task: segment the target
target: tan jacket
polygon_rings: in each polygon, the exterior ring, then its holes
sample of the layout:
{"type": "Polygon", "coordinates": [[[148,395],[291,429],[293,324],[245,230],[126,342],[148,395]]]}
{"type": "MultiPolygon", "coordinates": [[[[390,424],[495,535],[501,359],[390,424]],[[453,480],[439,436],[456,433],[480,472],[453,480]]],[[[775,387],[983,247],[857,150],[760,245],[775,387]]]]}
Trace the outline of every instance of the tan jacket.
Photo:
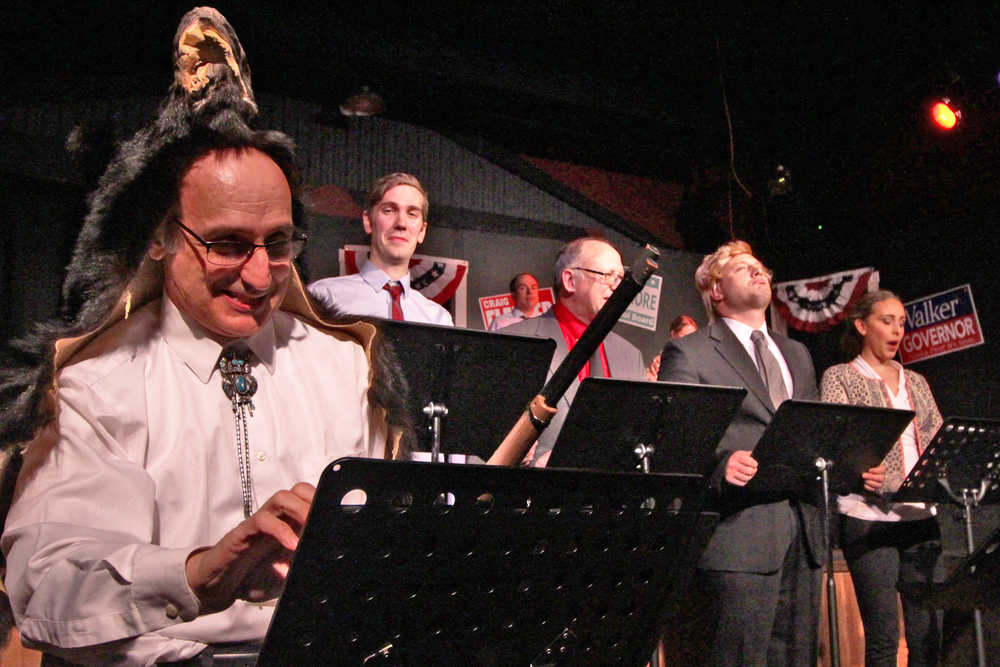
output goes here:
{"type": "MultiPolygon", "coordinates": [[[[864,377],[849,364],[838,364],[827,369],[822,376],[820,389],[822,401],[828,402],[889,408],[893,407],[881,381],[864,377]]],[[[922,452],[933,438],[943,421],[926,379],[917,372],[904,368],[905,381],[911,404],[916,413],[915,420],[918,451],[922,452]]],[[[901,442],[897,441],[884,459],[886,467],[886,479],[880,491],[884,495],[895,493],[905,478],[901,442]]]]}

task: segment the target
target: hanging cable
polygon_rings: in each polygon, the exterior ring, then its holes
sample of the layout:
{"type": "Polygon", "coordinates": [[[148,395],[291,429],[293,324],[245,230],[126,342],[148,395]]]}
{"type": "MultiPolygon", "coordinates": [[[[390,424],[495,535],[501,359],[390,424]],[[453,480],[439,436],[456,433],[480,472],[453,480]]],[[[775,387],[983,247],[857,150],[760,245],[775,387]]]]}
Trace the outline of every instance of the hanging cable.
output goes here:
{"type": "MultiPolygon", "coordinates": [[[[722,63],[721,49],[718,37],[716,37],[716,48],[720,85],[722,93],[723,103],[728,128],[729,144],[730,170],[732,177],[750,199],[754,195],[741,181],[735,169],[735,143],[730,110],[727,95],[722,63]]],[[[728,190],[728,210],[730,239],[735,239],[733,206],[732,197],[732,188],[730,183],[728,190]]]]}

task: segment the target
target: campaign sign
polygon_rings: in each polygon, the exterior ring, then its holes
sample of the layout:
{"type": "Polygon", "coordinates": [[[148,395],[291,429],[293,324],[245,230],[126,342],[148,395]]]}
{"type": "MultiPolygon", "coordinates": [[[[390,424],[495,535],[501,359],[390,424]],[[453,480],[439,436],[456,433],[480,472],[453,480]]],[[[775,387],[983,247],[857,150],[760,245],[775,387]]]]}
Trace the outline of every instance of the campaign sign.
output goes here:
{"type": "MultiPolygon", "coordinates": [[[[514,299],[508,291],[507,293],[482,297],[478,299],[484,327],[487,331],[493,320],[500,315],[511,312],[514,308],[514,299]]],[[[539,288],[539,302],[543,312],[554,304],[553,288],[539,288]]]]}
{"type": "Polygon", "coordinates": [[[968,284],[903,304],[907,315],[905,332],[900,347],[900,356],[903,364],[908,364],[983,344],[984,338],[973,300],[970,286],[968,284]]]}
{"type": "Polygon", "coordinates": [[[652,331],[656,330],[662,281],[662,277],[654,274],[649,278],[642,291],[638,293],[620,319],[621,322],[652,331]]]}

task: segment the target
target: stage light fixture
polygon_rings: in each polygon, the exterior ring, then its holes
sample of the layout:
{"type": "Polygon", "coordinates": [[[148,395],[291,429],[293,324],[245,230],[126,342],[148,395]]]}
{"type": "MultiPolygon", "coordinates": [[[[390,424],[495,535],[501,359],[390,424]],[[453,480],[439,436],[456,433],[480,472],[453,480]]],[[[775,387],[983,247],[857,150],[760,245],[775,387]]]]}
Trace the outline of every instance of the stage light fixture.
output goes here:
{"type": "Polygon", "coordinates": [[[349,116],[366,117],[378,115],[384,110],[384,102],[382,97],[378,93],[373,91],[367,86],[363,86],[360,91],[348,97],[339,107],[341,114],[345,116],[349,116]]]}
{"type": "Polygon", "coordinates": [[[931,106],[931,116],[935,124],[939,127],[946,130],[953,130],[961,120],[962,112],[953,106],[949,98],[945,97],[931,106]]]}

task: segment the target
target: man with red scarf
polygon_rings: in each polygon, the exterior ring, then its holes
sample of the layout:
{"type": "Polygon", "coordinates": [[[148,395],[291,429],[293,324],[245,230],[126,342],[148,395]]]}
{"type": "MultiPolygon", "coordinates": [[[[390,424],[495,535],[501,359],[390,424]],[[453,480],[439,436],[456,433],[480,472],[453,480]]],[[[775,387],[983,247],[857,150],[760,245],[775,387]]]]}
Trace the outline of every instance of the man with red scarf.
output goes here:
{"type": "MultiPolygon", "coordinates": [[[[501,333],[552,338],[558,344],[549,369],[549,377],[556,370],[622,280],[624,273],[621,255],[611,244],[602,239],[584,237],[568,242],[559,252],[555,266],[556,304],[542,315],[505,327],[501,333]]],[[[623,337],[611,332],[560,399],[557,412],[536,443],[532,459],[533,466],[545,466],[581,381],[587,377],[613,377],[618,379],[641,380],[645,378],[645,367],[640,351],[623,337]]]]}

